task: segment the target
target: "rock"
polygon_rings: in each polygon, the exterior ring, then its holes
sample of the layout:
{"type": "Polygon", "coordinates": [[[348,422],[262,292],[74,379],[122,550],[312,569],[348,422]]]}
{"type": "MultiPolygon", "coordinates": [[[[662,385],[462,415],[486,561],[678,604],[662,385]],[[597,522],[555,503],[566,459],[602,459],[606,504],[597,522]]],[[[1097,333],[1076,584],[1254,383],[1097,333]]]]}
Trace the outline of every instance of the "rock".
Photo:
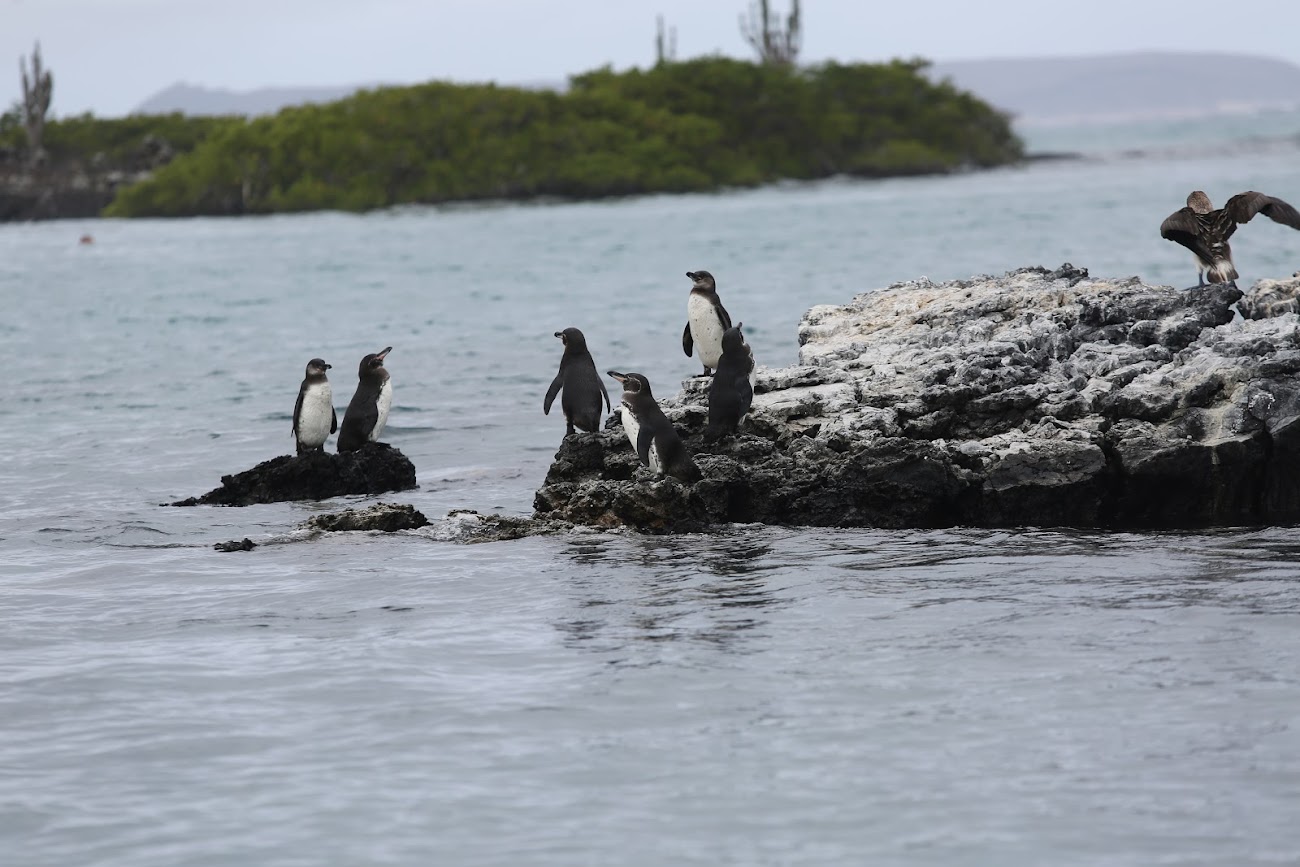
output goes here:
{"type": "Polygon", "coordinates": [[[1239,301],[1237,306],[1242,316],[1248,319],[1267,319],[1289,313],[1300,312],[1300,278],[1300,271],[1291,278],[1284,280],[1260,280],[1248,294],[1239,301]]]}
{"type": "Polygon", "coordinates": [[[581,525],[667,532],[701,530],[725,521],[797,525],[899,527],[1047,525],[1114,528],[1193,527],[1300,520],[1300,318],[1288,300],[1300,295],[1300,280],[1261,283],[1241,304],[1248,320],[1232,322],[1241,291],[1227,284],[1184,290],[1143,284],[1139,279],[1096,279],[1068,264],[1055,271],[1037,268],[940,284],[923,279],[860,295],[846,305],[811,308],[799,327],[799,365],[785,370],[759,370],[753,410],[737,436],[709,446],[701,440],[708,383],[689,379],[675,401],[662,401],[706,477],[691,487],[641,469],[615,421],[600,433],[567,436],[535,498],[536,517],[581,525]]]}
{"type": "Polygon", "coordinates": [[[234,540],[218,543],[214,545],[214,549],[220,552],[249,551],[258,546],[250,539],[246,537],[241,540],[234,540]]]}
{"type": "Polygon", "coordinates": [[[575,532],[575,526],[569,522],[491,514],[484,515],[472,510],[453,510],[444,520],[430,525],[424,532],[437,541],[471,544],[510,540],[539,535],[554,535],[575,532]]]}
{"type": "Polygon", "coordinates": [[[428,519],[411,505],[379,503],[361,510],[347,509],[342,512],[315,516],[302,525],[304,529],[335,532],[342,531],[379,531],[389,533],[401,530],[417,529],[429,525],[428,519]]]}
{"type": "Polygon", "coordinates": [[[356,452],[344,454],[310,453],[300,456],[280,456],[239,474],[223,476],[221,486],[201,496],[174,502],[174,506],[213,505],[242,506],[263,503],[300,500],[320,500],[349,495],[372,495],[415,488],[417,484],[414,466],[400,451],[384,443],[369,443],[356,452]]]}

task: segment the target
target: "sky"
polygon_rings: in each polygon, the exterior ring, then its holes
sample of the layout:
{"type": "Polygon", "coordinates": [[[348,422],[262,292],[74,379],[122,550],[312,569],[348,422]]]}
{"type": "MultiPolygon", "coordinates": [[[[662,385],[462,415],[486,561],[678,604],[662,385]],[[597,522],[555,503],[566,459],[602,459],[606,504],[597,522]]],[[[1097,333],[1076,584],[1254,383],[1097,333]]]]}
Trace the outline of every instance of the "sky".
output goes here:
{"type": "MultiPolygon", "coordinates": [[[[620,69],[652,63],[656,14],[676,28],[678,58],[714,53],[750,56],[737,22],[748,0],[363,0],[0,0],[0,71],[0,111],[20,98],[18,62],[39,39],[46,66],[54,73],[53,115],[64,116],[90,111],[101,116],[124,115],[159,90],[178,82],[239,91],[271,86],[402,84],[436,79],[520,84],[561,82],[569,75],[608,64],[620,69]]],[[[1037,57],[1142,50],[1212,50],[1256,54],[1300,63],[1300,2],[1288,0],[1094,0],[1068,4],[1042,0],[902,0],[803,0],[804,36],[801,61],[872,61],[919,56],[938,61],[992,57],[1037,57]]],[[[772,8],[785,12],[792,0],[772,0],[772,8]]]]}

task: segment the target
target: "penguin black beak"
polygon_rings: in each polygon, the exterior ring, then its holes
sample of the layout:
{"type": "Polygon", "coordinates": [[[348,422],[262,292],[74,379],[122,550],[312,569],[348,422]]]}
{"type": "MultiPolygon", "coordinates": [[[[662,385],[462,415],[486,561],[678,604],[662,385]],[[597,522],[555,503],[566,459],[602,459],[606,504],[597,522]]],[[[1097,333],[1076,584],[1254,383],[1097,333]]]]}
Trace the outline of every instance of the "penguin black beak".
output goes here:
{"type": "Polygon", "coordinates": [[[620,383],[624,383],[627,379],[626,375],[620,373],[612,370],[607,371],[607,375],[613,378],[620,383]]]}
{"type": "Polygon", "coordinates": [[[689,272],[689,271],[684,274],[690,279],[695,280],[696,278],[695,272],[689,272]]]}
{"type": "Polygon", "coordinates": [[[564,340],[564,336],[563,332],[555,332],[554,335],[557,338],[564,340]]]}
{"type": "Polygon", "coordinates": [[[391,346],[386,348],[376,355],[377,360],[381,363],[385,360],[386,356],[391,352],[392,348],[391,346]]]}
{"type": "Polygon", "coordinates": [[[323,365],[324,369],[329,370],[327,369],[332,369],[332,365],[331,365],[327,363],[323,365]]]}

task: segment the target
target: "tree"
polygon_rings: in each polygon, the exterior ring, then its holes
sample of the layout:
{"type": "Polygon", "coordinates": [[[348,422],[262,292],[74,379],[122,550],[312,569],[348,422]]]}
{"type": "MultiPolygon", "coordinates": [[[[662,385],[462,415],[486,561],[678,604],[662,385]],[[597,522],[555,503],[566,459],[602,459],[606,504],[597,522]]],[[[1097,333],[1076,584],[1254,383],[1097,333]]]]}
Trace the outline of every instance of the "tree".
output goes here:
{"type": "Polygon", "coordinates": [[[33,53],[30,78],[26,57],[20,58],[20,70],[22,82],[22,119],[28,141],[30,161],[34,163],[39,162],[43,156],[42,142],[46,118],[50,106],[53,86],[51,73],[43,68],[40,52],[39,42],[37,42],[33,53]]]}
{"type": "Polygon", "coordinates": [[[740,24],[742,36],[758,53],[760,61],[764,64],[778,66],[794,66],[801,46],[801,25],[799,0],[793,0],[793,5],[784,28],[772,21],[768,0],[758,0],[751,5],[747,16],[741,15],[740,24]]]}
{"type": "Polygon", "coordinates": [[[676,57],[676,27],[671,27],[667,32],[667,39],[665,33],[664,18],[660,14],[657,18],[656,53],[656,65],[674,61],[676,57]]]}

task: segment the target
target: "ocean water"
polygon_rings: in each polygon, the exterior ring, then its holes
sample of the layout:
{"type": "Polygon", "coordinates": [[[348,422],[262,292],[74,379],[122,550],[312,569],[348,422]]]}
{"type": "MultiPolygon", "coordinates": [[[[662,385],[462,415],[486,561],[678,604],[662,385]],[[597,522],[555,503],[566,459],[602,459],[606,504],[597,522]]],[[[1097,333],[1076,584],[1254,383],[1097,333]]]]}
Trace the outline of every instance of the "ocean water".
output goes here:
{"type": "MultiPolygon", "coordinates": [[[[906,278],[945,279],[1069,261],[1094,273],[1188,286],[1196,277],[1188,254],[1158,237],[1158,224],[1196,187],[1218,200],[1251,187],[1300,202],[1300,147],[1277,135],[1263,148],[1243,122],[1233,148],[1170,137],[1145,157],[1115,155],[949,178],[798,184],[716,195],[652,197],[602,203],[407,209],[367,215],[0,225],[0,863],[19,865],[191,865],[522,864],[1243,865],[1300,864],[1300,542],[1292,526],[1186,534],[1085,533],[1053,529],[884,532],[741,526],[674,538],[589,533],[464,547],[420,534],[347,534],[220,555],[214,541],[277,538],[314,513],[366,502],[363,498],[230,509],[161,507],[291,448],[290,412],[307,358],[332,362],[336,405],[346,406],[361,355],[387,347],[396,396],[385,438],[415,461],[420,490],[380,498],[413,504],[435,520],[455,507],[525,515],[563,433],[563,417],[540,412],[561,351],[554,330],[583,328],[599,367],[643,371],[663,398],[698,367],[679,350],[690,270],[708,268],[763,365],[792,364],[802,311],[906,278]]],[[[1300,269],[1300,234],[1260,218],[1233,239],[1244,282],[1300,269]]]]}

